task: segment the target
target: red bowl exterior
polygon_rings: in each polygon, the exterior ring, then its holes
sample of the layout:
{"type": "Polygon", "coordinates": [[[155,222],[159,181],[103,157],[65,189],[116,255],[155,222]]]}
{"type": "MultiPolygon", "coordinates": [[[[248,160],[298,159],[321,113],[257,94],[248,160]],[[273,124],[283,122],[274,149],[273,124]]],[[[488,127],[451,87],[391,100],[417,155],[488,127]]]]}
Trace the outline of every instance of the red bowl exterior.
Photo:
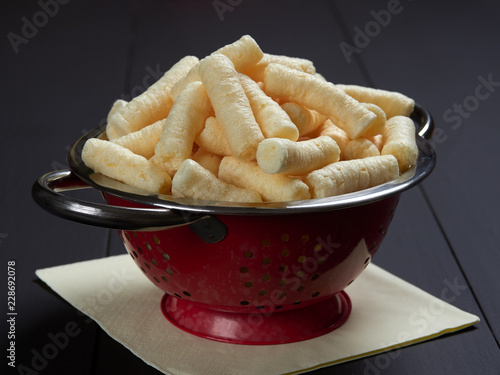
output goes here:
{"type": "MultiPolygon", "coordinates": [[[[353,282],[368,264],[380,246],[394,214],[400,196],[396,195],[377,202],[333,211],[287,215],[264,215],[254,216],[220,215],[216,216],[228,227],[226,239],[214,244],[205,243],[187,226],[157,231],[118,231],[126,249],[140,268],[153,284],[169,294],[213,310],[248,313],[273,310],[285,311],[308,306],[331,297],[353,282]]],[[[107,204],[132,207],[146,207],[106,194],[107,204]]]]}

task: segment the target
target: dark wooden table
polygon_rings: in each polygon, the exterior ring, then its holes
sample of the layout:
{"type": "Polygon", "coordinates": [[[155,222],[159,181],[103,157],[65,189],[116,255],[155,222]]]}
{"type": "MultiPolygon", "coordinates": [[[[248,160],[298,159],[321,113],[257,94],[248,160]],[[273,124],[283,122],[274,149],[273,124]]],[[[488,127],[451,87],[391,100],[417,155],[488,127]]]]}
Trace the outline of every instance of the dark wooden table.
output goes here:
{"type": "MultiPolygon", "coordinates": [[[[115,232],[64,220],[44,212],[31,200],[30,187],[37,177],[51,170],[66,168],[66,150],[84,132],[102,123],[114,99],[130,99],[148,86],[181,57],[190,54],[201,57],[247,33],[253,36],[265,52],[311,58],[320,73],[333,83],[353,83],[403,92],[428,109],[437,121],[433,144],[438,155],[438,164],[431,176],[416,188],[404,194],[386,239],[374,260],[381,267],[438,297],[450,282],[456,285],[457,296],[451,304],[481,317],[481,322],[472,328],[400,350],[388,364],[375,356],[315,371],[316,374],[500,374],[500,295],[499,196],[500,128],[499,117],[500,81],[500,4],[495,1],[384,1],[362,2],[332,1],[259,1],[242,0],[191,1],[122,1],[44,0],[1,3],[1,122],[0,252],[4,271],[2,291],[7,301],[7,262],[16,261],[16,364],[24,366],[23,370],[8,368],[4,345],[1,368],[20,374],[154,374],[158,373],[104,333],[99,327],[37,282],[35,269],[125,253],[115,232]],[[43,361],[37,357],[53,336],[64,330],[67,323],[76,322],[79,331],[51,360],[43,361]]],[[[79,197],[99,199],[96,193],[83,192],[79,197]]],[[[4,322],[3,343],[7,342],[8,325],[4,322]]]]}

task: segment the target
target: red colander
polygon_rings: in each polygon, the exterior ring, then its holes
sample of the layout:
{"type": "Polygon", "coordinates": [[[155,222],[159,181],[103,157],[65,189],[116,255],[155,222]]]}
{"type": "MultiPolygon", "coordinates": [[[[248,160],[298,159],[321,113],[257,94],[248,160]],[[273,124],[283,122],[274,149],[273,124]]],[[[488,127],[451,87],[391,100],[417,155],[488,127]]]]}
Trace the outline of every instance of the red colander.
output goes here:
{"type": "Polygon", "coordinates": [[[435,164],[435,153],[426,140],[430,138],[434,127],[430,114],[417,104],[412,115],[417,128],[419,157],[417,165],[394,181],[358,192],[335,197],[283,203],[237,204],[225,202],[208,202],[148,194],[94,173],[85,166],[81,159],[81,151],[87,139],[101,136],[105,127],[96,128],[78,140],[68,155],[70,170],[51,172],[39,178],[33,186],[33,197],[38,204],[53,214],[82,223],[117,229],[127,251],[146,277],[165,293],[160,306],[166,318],[177,327],[198,336],[218,341],[241,344],[280,344],[310,339],[334,330],[347,320],[351,310],[351,302],[344,290],[367,266],[379,248],[395,212],[401,193],[417,184],[430,174],[435,164]],[[87,202],[63,195],[63,191],[90,186],[100,190],[107,204],[87,202]]]}

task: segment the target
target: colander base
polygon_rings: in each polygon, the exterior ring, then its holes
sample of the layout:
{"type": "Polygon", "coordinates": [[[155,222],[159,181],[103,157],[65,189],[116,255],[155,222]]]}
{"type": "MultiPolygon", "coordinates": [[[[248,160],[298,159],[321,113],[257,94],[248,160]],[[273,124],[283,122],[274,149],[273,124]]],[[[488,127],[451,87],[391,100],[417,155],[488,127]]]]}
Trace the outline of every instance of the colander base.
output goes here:
{"type": "Polygon", "coordinates": [[[291,343],[305,340],[320,336],[339,328],[348,318],[351,311],[351,301],[346,292],[342,291],[333,296],[309,306],[293,310],[251,313],[239,313],[213,310],[201,305],[166,294],[162,299],[161,306],[163,314],[172,324],[185,331],[197,336],[217,341],[235,344],[258,345],[265,345],[291,343]]]}

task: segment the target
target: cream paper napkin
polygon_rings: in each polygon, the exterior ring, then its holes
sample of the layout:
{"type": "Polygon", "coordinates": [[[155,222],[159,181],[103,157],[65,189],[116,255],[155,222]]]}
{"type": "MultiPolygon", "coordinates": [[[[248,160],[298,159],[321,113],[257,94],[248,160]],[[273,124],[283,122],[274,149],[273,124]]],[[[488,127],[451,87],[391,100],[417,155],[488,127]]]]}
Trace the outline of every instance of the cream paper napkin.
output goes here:
{"type": "Polygon", "coordinates": [[[163,293],[146,278],[127,254],[38,270],[36,275],[73,306],[92,318],[113,338],[121,343],[148,364],[167,374],[176,375],[254,375],[297,374],[386,351],[426,340],[473,325],[479,321],[478,317],[463,311],[430,295],[372,264],[346,290],[352,301],[352,312],[346,323],[336,330],[317,338],[295,343],[276,345],[233,345],[200,338],[185,332],[172,325],[162,314],[160,304],[163,293]]]}

